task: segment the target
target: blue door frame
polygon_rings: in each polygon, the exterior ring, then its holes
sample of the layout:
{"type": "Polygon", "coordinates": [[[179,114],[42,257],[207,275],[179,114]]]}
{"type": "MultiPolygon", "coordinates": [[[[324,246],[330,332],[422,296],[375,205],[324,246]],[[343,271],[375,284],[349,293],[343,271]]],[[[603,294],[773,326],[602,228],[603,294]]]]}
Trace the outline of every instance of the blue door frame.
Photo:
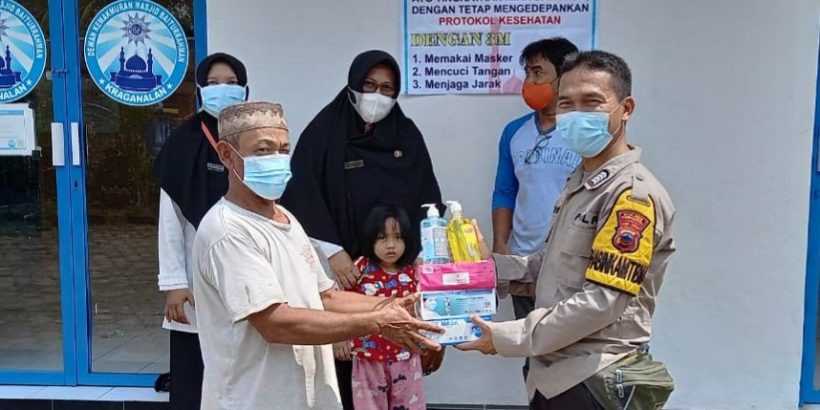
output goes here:
{"type": "MultiPolygon", "coordinates": [[[[88,227],[86,207],[86,156],[85,131],[83,125],[81,72],[83,63],[78,12],[78,0],[49,0],[50,55],[53,93],[53,122],[62,124],[63,132],[65,166],[56,167],[58,206],[59,253],[63,354],[63,371],[22,371],[0,370],[0,384],[59,385],[149,386],[153,385],[156,374],[100,373],[91,371],[90,285],[87,241],[88,227]],[[73,162],[72,153],[76,149],[79,154],[79,163],[73,162]],[[72,138],[72,124],[77,131],[79,138],[72,138]]],[[[207,33],[206,0],[194,0],[194,32],[195,60],[198,64],[207,54],[207,33]]]]}
{"type": "MultiPolygon", "coordinates": [[[[0,384],[28,384],[73,385],[78,383],[76,362],[77,338],[75,323],[76,312],[73,296],[75,292],[73,277],[72,257],[74,250],[71,234],[72,230],[70,178],[71,150],[69,138],[64,131],[63,136],[64,155],[63,160],[65,166],[55,166],[57,194],[58,237],[63,351],[63,371],[34,371],[20,372],[8,370],[0,371],[0,384]]],[[[72,70],[63,51],[65,39],[63,24],[65,20],[62,0],[48,0],[49,27],[50,67],[52,76],[53,123],[63,124],[63,130],[69,130],[68,115],[67,74],[72,70]]]]}
{"type": "Polygon", "coordinates": [[[816,87],[815,112],[815,123],[813,135],[813,142],[809,218],[809,227],[807,265],[805,303],[804,312],[804,331],[802,365],[800,388],[800,404],[811,403],[820,403],[820,391],[814,387],[817,340],[818,309],[820,286],[820,158],[818,154],[820,143],[820,50],[818,50],[818,73],[816,87]]]}

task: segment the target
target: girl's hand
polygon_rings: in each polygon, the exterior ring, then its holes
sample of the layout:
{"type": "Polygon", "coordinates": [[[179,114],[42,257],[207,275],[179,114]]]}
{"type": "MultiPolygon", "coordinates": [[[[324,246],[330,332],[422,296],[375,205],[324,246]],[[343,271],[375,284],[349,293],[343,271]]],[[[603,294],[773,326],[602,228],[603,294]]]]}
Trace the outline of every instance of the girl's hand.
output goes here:
{"type": "Polygon", "coordinates": [[[435,351],[427,349],[422,350],[420,353],[423,375],[427,376],[431,374],[439,369],[443,361],[445,349],[443,348],[439,351],[435,351]]]}
{"type": "Polygon", "coordinates": [[[350,341],[344,341],[333,344],[333,350],[334,356],[336,360],[343,361],[351,361],[352,357],[350,345],[350,341]]]}

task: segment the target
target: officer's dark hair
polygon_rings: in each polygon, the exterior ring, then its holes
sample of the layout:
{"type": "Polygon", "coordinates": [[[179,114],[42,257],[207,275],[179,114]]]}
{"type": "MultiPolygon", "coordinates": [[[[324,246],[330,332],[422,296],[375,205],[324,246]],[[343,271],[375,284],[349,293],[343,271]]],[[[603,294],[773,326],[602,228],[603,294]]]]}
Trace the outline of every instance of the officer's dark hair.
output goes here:
{"type": "Polygon", "coordinates": [[[405,251],[396,262],[397,266],[402,268],[413,264],[420,250],[418,245],[419,241],[414,233],[415,231],[407,213],[402,207],[392,203],[380,203],[373,208],[366,220],[360,238],[361,238],[360,247],[362,255],[375,264],[379,259],[375,253],[375,244],[379,236],[386,233],[386,223],[391,218],[395,219],[405,244],[405,251]]]}
{"type": "Polygon", "coordinates": [[[537,56],[540,56],[551,63],[555,67],[556,71],[560,76],[560,70],[565,58],[569,55],[578,51],[578,48],[570,41],[563,37],[554,37],[536,41],[528,44],[522,51],[518,62],[524,67],[532,59],[537,56]]]}
{"type": "Polygon", "coordinates": [[[614,54],[598,50],[594,50],[575,53],[567,57],[564,62],[561,69],[562,75],[567,73],[575,69],[584,69],[592,71],[601,71],[610,74],[613,87],[619,99],[622,100],[631,95],[631,91],[632,79],[631,72],[626,62],[620,57],[614,54]]]}

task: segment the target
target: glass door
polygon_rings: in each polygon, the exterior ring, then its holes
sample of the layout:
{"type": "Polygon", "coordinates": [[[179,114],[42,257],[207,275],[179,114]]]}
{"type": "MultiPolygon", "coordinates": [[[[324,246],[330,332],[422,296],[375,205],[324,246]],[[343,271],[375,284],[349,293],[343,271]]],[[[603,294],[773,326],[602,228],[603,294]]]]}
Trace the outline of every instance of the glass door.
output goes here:
{"type": "Polygon", "coordinates": [[[75,16],[66,16],[77,22],[76,32],[65,38],[73,38],[81,69],[74,85],[78,103],[72,115],[81,123],[82,166],[76,172],[81,190],[75,218],[79,229],[75,229],[75,240],[78,244],[78,308],[82,311],[78,323],[78,358],[80,384],[131,385],[152,385],[157,374],[169,369],[169,333],[161,327],[166,296],[158,290],[157,230],[159,190],[152,172],[153,161],[173,129],[194,113],[196,105],[195,90],[194,0],[172,0],[115,2],[108,0],[76,0],[75,16]],[[178,70],[180,59],[187,59],[187,69],[178,70]],[[150,101],[158,95],[161,101],[150,101]],[[164,12],[170,12],[175,22],[164,12]]]}
{"type": "Polygon", "coordinates": [[[205,0],[114,1],[106,0],[27,0],[20,2],[0,0],[0,258],[0,384],[152,386],[157,373],[168,371],[168,333],[161,329],[164,295],[157,289],[157,220],[159,191],[151,171],[154,158],[173,129],[195,110],[194,54],[201,59],[205,53],[205,0]],[[86,33],[93,33],[95,41],[108,43],[97,68],[87,65],[86,33]],[[150,85],[156,101],[133,101],[104,86],[105,81],[115,82],[126,94],[150,85]],[[137,7],[114,21],[114,30],[104,31],[97,14],[111,17],[126,7],[137,7]],[[24,117],[19,134],[10,117],[24,117]],[[29,76],[29,72],[44,71],[42,78],[29,76]],[[195,17],[198,42],[194,44],[195,17]]]}
{"type": "Polygon", "coordinates": [[[29,384],[73,384],[76,380],[74,369],[74,315],[72,293],[72,262],[73,249],[71,239],[69,167],[71,160],[69,130],[71,125],[66,121],[65,75],[67,71],[62,51],[61,0],[29,0],[21,3],[3,2],[0,6],[0,96],[5,103],[0,105],[0,235],[0,335],[0,383],[29,384]],[[15,121],[22,114],[24,118],[22,128],[18,129],[15,121]],[[20,98],[13,97],[22,90],[28,93],[20,98]],[[24,136],[33,131],[33,139],[24,136]]]}

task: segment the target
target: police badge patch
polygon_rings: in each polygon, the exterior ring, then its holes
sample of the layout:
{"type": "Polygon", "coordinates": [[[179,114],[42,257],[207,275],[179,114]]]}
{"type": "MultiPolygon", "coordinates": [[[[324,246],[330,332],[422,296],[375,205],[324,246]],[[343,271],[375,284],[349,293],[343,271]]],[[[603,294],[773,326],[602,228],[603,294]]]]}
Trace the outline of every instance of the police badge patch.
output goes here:
{"type": "Polygon", "coordinates": [[[598,232],[593,241],[586,277],[588,281],[631,295],[638,295],[651,263],[654,248],[655,210],[653,201],[649,198],[644,202],[631,199],[632,189],[623,192],[618,196],[604,225],[598,232]]]}
{"type": "Polygon", "coordinates": [[[616,212],[617,220],[616,230],[612,240],[613,246],[620,251],[624,253],[632,253],[637,251],[639,247],[641,238],[645,230],[650,223],[650,219],[646,217],[639,212],[634,210],[622,210],[616,212]]]}

